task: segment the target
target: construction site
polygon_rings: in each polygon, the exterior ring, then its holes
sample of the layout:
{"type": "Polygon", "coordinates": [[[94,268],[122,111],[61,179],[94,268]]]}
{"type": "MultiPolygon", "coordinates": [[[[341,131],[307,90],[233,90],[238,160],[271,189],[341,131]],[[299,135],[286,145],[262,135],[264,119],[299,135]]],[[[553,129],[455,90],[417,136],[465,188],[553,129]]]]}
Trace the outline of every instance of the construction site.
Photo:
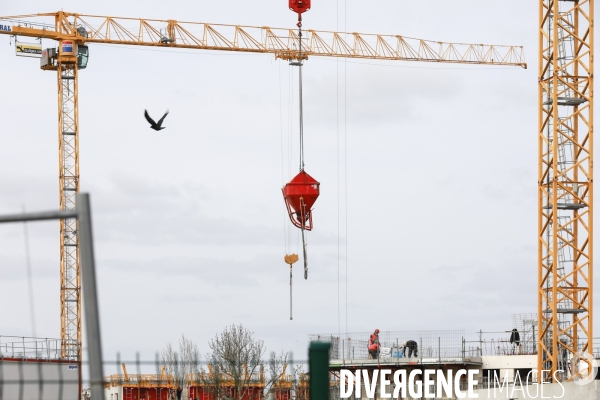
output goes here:
{"type": "MultiPolygon", "coordinates": [[[[3,177],[9,196],[0,199],[0,234],[5,243],[0,255],[4,311],[0,334],[0,400],[100,399],[111,400],[287,400],[359,398],[465,398],[434,385],[434,397],[421,393],[427,369],[455,375],[457,388],[481,399],[559,398],[600,400],[600,346],[593,330],[593,107],[594,0],[537,0],[537,22],[528,17],[528,29],[494,33],[496,4],[479,20],[477,6],[456,11],[456,21],[434,22],[452,11],[442,4],[427,18],[406,22],[414,31],[425,21],[456,38],[443,24],[449,24],[471,43],[418,39],[395,32],[356,32],[363,16],[376,30],[383,21],[358,6],[349,21],[347,2],[323,5],[313,0],[290,0],[278,3],[275,21],[286,18],[287,27],[270,27],[269,15],[248,15],[255,25],[223,24],[138,16],[115,10],[112,16],[66,10],[6,15],[0,6],[0,38],[10,42],[10,58],[1,53],[2,65],[27,61],[0,71],[10,97],[4,110],[8,128],[0,136],[3,177]],[[139,351],[152,352],[185,330],[208,338],[221,325],[244,322],[287,353],[280,363],[255,356],[225,367],[207,356],[188,367],[180,360],[139,362],[139,351]],[[382,371],[403,372],[420,381],[398,396],[398,380],[384,390],[382,371]],[[27,80],[14,78],[17,70],[47,78],[32,97],[27,80]],[[515,44],[480,44],[482,38],[507,38],[515,44]],[[105,356],[122,350],[127,349],[124,361],[105,356]],[[383,385],[372,396],[367,378],[383,385]],[[45,201],[57,188],[58,203],[45,201]],[[14,210],[13,196],[23,205],[20,213],[14,210]],[[546,389],[532,396],[525,388],[546,389]],[[518,40],[538,46],[527,50],[518,40]]],[[[395,12],[411,10],[414,5],[395,4],[395,12]]]]}

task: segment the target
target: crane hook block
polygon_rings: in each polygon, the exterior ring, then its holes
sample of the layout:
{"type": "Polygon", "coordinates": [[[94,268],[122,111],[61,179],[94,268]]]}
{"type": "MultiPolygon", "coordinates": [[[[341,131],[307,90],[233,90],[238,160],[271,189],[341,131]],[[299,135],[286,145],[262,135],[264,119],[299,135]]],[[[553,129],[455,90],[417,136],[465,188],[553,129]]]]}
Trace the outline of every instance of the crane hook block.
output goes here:
{"type": "Polygon", "coordinates": [[[299,14],[301,14],[309,10],[311,6],[311,0],[289,0],[289,9],[299,14]]]}
{"type": "Polygon", "coordinates": [[[289,264],[290,266],[291,267],[294,263],[298,261],[298,259],[299,259],[297,254],[293,254],[289,255],[285,255],[284,258],[285,263],[289,264]]]}
{"type": "Polygon", "coordinates": [[[312,217],[312,208],[319,195],[319,191],[320,183],[302,170],[299,174],[292,179],[282,190],[284,199],[291,222],[298,228],[311,231],[313,226],[312,217]]]}

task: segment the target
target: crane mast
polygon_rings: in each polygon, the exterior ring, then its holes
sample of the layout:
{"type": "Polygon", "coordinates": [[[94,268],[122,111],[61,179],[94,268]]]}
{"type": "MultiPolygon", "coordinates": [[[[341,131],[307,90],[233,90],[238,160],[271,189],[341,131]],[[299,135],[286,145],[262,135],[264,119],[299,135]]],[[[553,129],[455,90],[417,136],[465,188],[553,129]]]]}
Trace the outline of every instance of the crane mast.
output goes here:
{"type": "MultiPolygon", "coordinates": [[[[78,93],[78,70],[77,63],[65,61],[59,59],[57,67],[58,88],[59,182],[60,210],[76,210],[76,195],[79,191],[79,154],[78,93]]],[[[78,231],[78,222],[76,218],[68,218],[60,220],[60,278],[61,286],[60,290],[61,298],[61,350],[62,358],[80,360],[81,328],[81,300],[80,293],[81,285],[78,231]]]]}
{"type": "Polygon", "coordinates": [[[588,364],[582,368],[591,371],[590,361],[585,361],[585,355],[592,353],[593,323],[593,73],[593,55],[594,35],[593,28],[594,0],[561,1],[557,0],[539,0],[540,23],[539,30],[539,67],[538,208],[538,371],[548,371],[540,379],[545,382],[579,379],[583,362],[588,364]]]}
{"type": "MultiPolygon", "coordinates": [[[[301,53],[298,45],[300,38],[293,29],[214,24],[134,18],[127,18],[87,15],[60,11],[53,13],[0,17],[0,22],[12,25],[10,30],[0,29],[0,34],[51,39],[59,42],[58,51],[42,69],[57,71],[58,90],[59,176],[60,210],[75,210],[76,196],[80,189],[79,160],[78,72],[81,67],[77,49],[86,48],[86,43],[96,43],[188,49],[232,51],[273,54],[277,58],[291,61],[305,59],[312,56],[466,64],[527,67],[522,46],[502,46],[431,41],[395,35],[364,34],[309,30],[304,31],[301,53]],[[201,32],[200,36],[191,32],[201,32]]],[[[62,357],[66,359],[81,360],[81,310],[78,226],[76,219],[64,219],[60,226],[60,272],[62,357]]]]}

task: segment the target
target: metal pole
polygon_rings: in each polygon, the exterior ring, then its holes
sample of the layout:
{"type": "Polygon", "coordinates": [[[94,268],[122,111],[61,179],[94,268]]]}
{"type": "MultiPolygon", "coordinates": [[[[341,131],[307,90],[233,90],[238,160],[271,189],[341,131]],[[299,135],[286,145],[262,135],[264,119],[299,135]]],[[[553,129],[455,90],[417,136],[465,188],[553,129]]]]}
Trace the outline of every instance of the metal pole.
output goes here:
{"type": "Polygon", "coordinates": [[[104,399],[102,355],[99,316],[98,300],[96,286],[95,269],[93,245],[92,227],[89,196],[87,193],[77,194],[77,206],[80,234],[81,265],[85,319],[86,323],[88,356],[90,369],[91,397],[95,400],[104,399]]]}
{"type": "Polygon", "coordinates": [[[329,397],[329,357],[330,343],[326,342],[311,341],[309,348],[309,383],[310,399],[317,400],[327,400],[329,397]]]}
{"type": "Polygon", "coordinates": [[[22,214],[4,215],[0,216],[0,223],[9,222],[20,222],[24,221],[45,220],[65,218],[72,218],[77,217],[77,212],[73,210],[68,211],[58,211],[42,212],[22,214]]]}
{"type": "Polygon", "coordinates": [[[480,358],[482,355],[482,332],[481,328],[479,333],[480,349],[480,358]]]}

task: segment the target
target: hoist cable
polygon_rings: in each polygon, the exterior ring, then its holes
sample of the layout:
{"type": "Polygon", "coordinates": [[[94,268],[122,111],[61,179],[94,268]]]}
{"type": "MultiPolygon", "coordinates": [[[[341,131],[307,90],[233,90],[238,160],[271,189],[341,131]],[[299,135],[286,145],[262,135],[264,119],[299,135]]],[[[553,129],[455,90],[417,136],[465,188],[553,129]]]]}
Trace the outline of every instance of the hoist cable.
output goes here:
{"type": "Polygon", "coordinates": [[[303,103],[302,96],[303,98],[302,83],[302,64],[299,67],[299,117],[300,123],[299,121],[300,127],[300,170],[303,171],[305,166],[304,161],[304,149],[303,126],[303,103]]]}
{"type": "MultiPolygon", "coordinates": [[[[302,86],[303,88],[302,75],[302,31],[301,14],[299,14],[298,24],[299,32],[298,30],[299,44],[298,62],[299,72],[299,125],[300,147],[299,151],[300,157],[300,171],[304,171],[304,148],[303,125],[303,93],[302,86]]],[[[305,226],[307,218],[306,205],[303,198],[300,199],[301,205],[301,218],[300,218],[302,225],[302,241],[303,247],[304,269],[304,277],[306,280],[308,276],[307,253],[307,245],[305,235],[305,226]]]]}
{"type": "MultiPolygon", "coordinates": [[[[347,58],[344,58],[344,175],[345,183],[344,181],[345,226],[345,315],[345,324],[346,336],[348,333],[348,169],[347,156],[348,152],[347,137],[347,58]]],[[[347,32],[347,2],[344,0],[344,32],[347,32]]]]}
{"type": "Polygon", "coordinates": [[[303,87],[302,78],[302,38],[301,19],[300,15],[298,24],[299,30],[299,53],[298,57],[299,75],[299,124],[300,146],[300,171],[304,171],[304,149],[303,126],[303,96],[302,85],[303,87]]]}
{"type": "Polygon", "coordinates": [[[290,320],[293,320],[292,311],[292,264],[290,264],[290,320]]]}
{"type": "MultiPolygon", "coordinates": [[[[285,185],[285,169],[284,142],[283,135],[284,135],[282,107],[282,95],[281,72],[281,67],[279,64],[279,77],[278,81],[279,85],[279,100],[280,110],[279,114],[280,120],[280,136],[281,158],[281,164],[282,174],[281,178],[282,182],[282,185],[285,185]]],[[[288,239],[286,233],[286,226],[287,214],[285,211],[283,217],[283,224],[284,248],[287,255],[288,252],[288,239]]]]}
{"type": "MultiPolygon", "coordinates": [[[[336,147],[337,185],[337,312],[338,336],[341,337],[340,294],[340,140],[339,125],[340,121],[339,99],[339,58],[336,61],[336,147]]],[[[336,31],[339,31],[339,1],[336,1],[336,31]]]]}

